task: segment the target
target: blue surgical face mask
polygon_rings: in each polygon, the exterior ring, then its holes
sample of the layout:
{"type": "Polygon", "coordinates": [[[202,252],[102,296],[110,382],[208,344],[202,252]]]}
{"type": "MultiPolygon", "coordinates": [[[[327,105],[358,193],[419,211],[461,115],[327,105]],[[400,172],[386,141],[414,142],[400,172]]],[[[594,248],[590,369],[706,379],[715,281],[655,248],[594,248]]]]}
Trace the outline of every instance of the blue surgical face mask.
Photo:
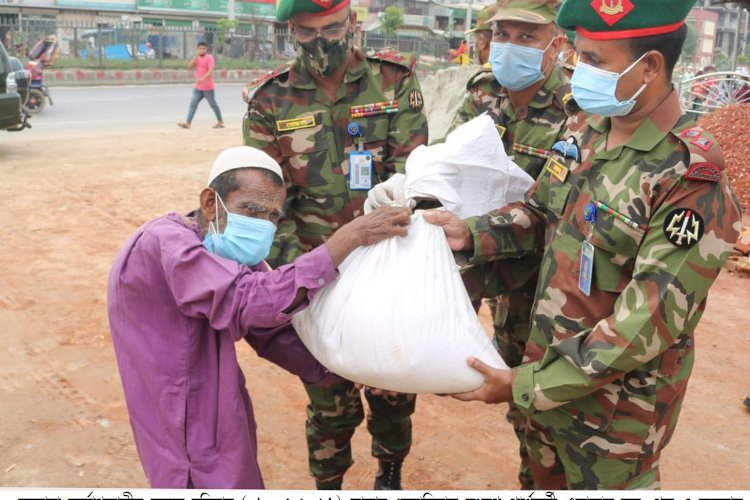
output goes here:
{"type": "Polygon", "coordinates": [[[554,37],[544,50],[531,47],[526,47],[510,43],[491,42],[489,60],[494,76],[501,85],[510,91],[519,91],[526,88],[543,79],[544,75],[541,67],[544,54],[554,40],[554,37]]]}
{"type": "Polygon", "coordinates": [[[595,114],[608,117],[629,115],[636,103],[636,99],[648,85],[644,83],[639,90],[629,99],[619,102],[615,94],[620,78],[629,72],[646,55],[645,53],[621,73],[609,72],[578,61],[571,80],[572,93],[576,102],[583,110],[595,114]]]}
{"type": "MultiPolygon", "coordinates": [[[[209,224],[209,231],[203,242],[204,247],[214,254],[249,266],[253,266],[261,262],[269,254],[276,230],[276,226],[268,220],[254,218],[228,212],[221,198],[216,193],[216,198],[227,214],[227,222],[224,230],[221,234],[212,220],[209,224]]],[[[217,206],[217,215],[216,220],[218,220],[218,203],[217,206]]]]}

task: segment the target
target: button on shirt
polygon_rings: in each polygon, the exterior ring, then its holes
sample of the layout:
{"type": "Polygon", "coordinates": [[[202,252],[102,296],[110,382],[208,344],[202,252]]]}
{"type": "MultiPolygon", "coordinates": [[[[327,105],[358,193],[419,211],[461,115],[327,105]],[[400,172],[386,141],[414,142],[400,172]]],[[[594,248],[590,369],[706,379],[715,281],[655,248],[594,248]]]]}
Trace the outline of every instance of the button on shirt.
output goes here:
{"type": "Polygon", "coordinates": [[[109,277],[108,310],[111,331],[136,446],[151,487],[172,488],[264,488],[257,460],[257,446],[252,406],[236,356],[234,342],[243,338],[261,355],[310,383],[320,382],[328,373],[312,356],[289,325],[291,315],[282,312],[292,304],[299,289],[307,289],[307,300],[298,309],[305,308],[321,286],[338,276],[325,244],[277,270],[268,271],[263,264],[250,268],[212,254],[203,247],[199,227],[194,218],[171,214],[154,220],[138,229],[116,258],[109,277]]]}

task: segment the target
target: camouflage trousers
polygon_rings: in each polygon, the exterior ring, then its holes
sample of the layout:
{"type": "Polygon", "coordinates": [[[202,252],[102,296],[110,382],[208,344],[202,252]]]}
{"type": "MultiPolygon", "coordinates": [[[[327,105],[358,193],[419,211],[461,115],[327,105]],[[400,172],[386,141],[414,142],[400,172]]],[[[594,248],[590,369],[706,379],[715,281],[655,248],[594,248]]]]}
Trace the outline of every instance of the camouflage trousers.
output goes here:
{"type": "MultiPolygon", "coordinates": [[[[343,380],[329,387],[322,387],[318,385],[305,384],[310,403],[307,408],[306,434],[308,447],[309,471],[318,483],[341,481],[344,474],[353,463],[351,447],[351,439],[356,428],[364,420],[364,410],[360,392],[352,382],[343,380]]],[[[373,395],[369,389],[364,389],[369,408],[367,415],[367,428],[372,437],[371,454],[378,459],[393,460],[403,459],[410,451],[412,432],[411,415],[415,412],[416,396],[412,394],[387,395],[379,396],[373,395]]]]}
{"type": "Polygon", "coordinates": [[[562,490],[566,489],[581,490],[609,490],[660,489],[659,454],[643,456],[637,459],[617,459],[591,453],[582,449],[578,443],[569,442],[557,433],[552,433],[549,429],[538,427],[536,423],[529,420],[526,429],[526,445],[529,452],[530,464],[533,477],[533,489],[544,490],[562,490]]]}
{"type": "MultiPolygon", "coordinates": [[[[515,367],[522,363],[526,344],[530,330],[530,321],[538,275],[539,258],[532,255],[525,258],[494,262],[462,268],[461,272],[463,281],[475,310],[479,309],[482,298],[486,298],[490,308],[494,332],[493,343],[496,349],[508,366],[515,367]]],[[[511,424],[519,442],[519,452],[520,462],[518,478],[522,489],[533,489],[528,453],[525,444],[525,433],[526,419],[515,404],[511,402],[505,419],[511,424]]]]}
{"type": "MultiPolygon", "coordinates": [[[[534,296],[535,280],[532,286],[528,286],[522,289],[488,300],[493,320],[494,337],[493,342],[497,350],[505,362],[511,367],[519,366],[522,362],[526,343],[530,329],[530,319],[534,296]]],[[[525,436],[526,418],[514,403],[509,402],[506,417],[507,421],[511,424],[519,442],[519,451],[520,463],[518,477],[521,489],[528,490],[533,488],[533,484],[528,454],[525,443],[525,436]]]]}

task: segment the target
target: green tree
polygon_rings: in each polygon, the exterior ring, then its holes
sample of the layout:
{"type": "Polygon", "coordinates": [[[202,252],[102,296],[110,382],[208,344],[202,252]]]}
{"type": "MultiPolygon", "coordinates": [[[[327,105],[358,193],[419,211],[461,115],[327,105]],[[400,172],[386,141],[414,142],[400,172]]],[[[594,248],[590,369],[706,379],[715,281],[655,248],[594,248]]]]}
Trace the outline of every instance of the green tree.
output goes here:
{"type": "Polygon", "coordinates": [[[216,29],[218,41],[221,44],[228,44],[231,40],[231,36],[233,32],[239,25],[239,21],[236,19],[219,19],[216,23],[216,29]]]}
{"type": "Polygon", "coordinates": [[[403,24],[404,18],[404,10],[394,5],[386,8],[384,14],[382,22],[381,31],[387,35],[394,35],[403,24]]]}
{"type": "Polygon", "coordinates": [[[715,54],[715,65],[718,71],[725,71],[729,68],[729,63],[727,55],[722,49],[718,49],[715,54]]]}

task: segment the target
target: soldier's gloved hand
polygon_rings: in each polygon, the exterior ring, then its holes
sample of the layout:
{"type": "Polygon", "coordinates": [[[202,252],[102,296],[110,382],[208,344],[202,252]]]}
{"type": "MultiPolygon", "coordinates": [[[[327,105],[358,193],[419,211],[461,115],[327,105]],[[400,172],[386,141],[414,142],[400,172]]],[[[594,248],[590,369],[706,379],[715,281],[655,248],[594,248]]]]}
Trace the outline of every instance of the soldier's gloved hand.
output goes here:
{"type": "Polygon", "coordinates": [[[400,173],[395,173],[388,179],[369,190],[364,206],[364,213],[367,214],[381,206],[392,206],[413,208],[413,203],[407,205],[407,201],[405,197],[404,187],[406,176],[400,173]]]}

